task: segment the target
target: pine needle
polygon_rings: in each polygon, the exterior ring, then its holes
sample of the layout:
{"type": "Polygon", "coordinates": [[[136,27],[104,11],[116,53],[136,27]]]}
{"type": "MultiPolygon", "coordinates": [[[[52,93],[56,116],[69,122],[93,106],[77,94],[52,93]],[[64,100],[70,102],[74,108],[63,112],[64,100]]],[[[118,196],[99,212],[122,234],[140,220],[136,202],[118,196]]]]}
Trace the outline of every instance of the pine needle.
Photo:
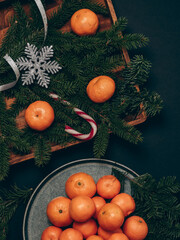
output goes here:
{"type": "Polygon", "coordinates": [[[7,238],[8,228],[8,224],[9,222],[12,218],[17,209],[20,204],[24,204],[29,198],[32,192],[32,189],[22,189],[20,188],[16,185],[14,185],[7,190],[7,187],[6,189],[1,187],[0,190],[0,240],[6,240],[7,238]]]}
{"type": "Polygon", "coordinates": [[[121,181],[127,178],[130,181],[133,195],[136,205],[136,209],[133,215],[138,215],[142,217],[148,224],[149,232],[146,238],[148,240],[161,240],[168,239],[175,240],[180,237],[180,199],[177,194],[180,194],[180,184],[177,180],[175,176],[169,176],[161,178],[158,182],[149,174],[145,174],[135,178],[131,179],[126,176],[120,172],[116,170],[112,169],[112,174],[114,175],[121,181]]]}

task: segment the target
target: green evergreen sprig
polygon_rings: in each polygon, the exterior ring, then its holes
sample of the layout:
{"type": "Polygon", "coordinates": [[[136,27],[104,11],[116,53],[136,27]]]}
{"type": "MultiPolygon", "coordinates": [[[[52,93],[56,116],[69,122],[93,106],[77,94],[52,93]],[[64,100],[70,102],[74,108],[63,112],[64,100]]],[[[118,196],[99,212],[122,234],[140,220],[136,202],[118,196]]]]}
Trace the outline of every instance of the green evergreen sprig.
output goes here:
{"type": "Polygon", "coordinates": [[[22,189],[20,188],[16,185],[14,185],[7,190],[6,188],[1,187],[0,190],[0,240],[6,240],[7,238],[8,228],[8,224],[14,215],[19,205],[22,204],[26,203],[32,193],[32,189],[22,189]]]}
{"type": "Polygon", "coordinates": [[[134,213],[131,215],[137,215],[141,217],[145,220],[148,225],[149,232],[145,240],[170,240],[168,239],[175,240],[180,238],[180,184],[177,180],[175,176],[171,176],[163,177],[157,182],[150,174],[146,174],[136,177],[132,179],[115,169],[113,169],[112,174],[116,176],[121,182],[128,178],[131,184],[132,194],[136,204],[136,208],[134,213]]]}
{"type": "Polygon", "coordinates": [[[96,137],[95,135],[93,150],[94,154],[97,158],[101,158],[105,153],[108,146],[109,140],[109,132],[108,125],[104,123],[103,123],[99,126],[98,131],[96,137]]]}

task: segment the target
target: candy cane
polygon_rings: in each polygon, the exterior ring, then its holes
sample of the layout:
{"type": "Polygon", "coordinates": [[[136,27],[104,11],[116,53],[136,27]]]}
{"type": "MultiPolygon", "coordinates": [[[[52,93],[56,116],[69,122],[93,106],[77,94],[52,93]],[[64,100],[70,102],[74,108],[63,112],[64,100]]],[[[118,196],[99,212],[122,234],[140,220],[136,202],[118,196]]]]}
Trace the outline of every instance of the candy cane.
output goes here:
{"type": "MultiPolygon", "coordinates": [[[[78,139],[85,140],[89,140],[93,138],[96,134],[97,130],[97,125],[93,118],[91,117],[83,111],[77,108],[73,108],[73,111],[79,116],[86,120],[91,126],[91,130],[89,134],[83,134],[75,130],[69,126],[67,125],[65,125],[65,131],[73,136],[78,139]]],[[[58,95],[51,93],[49,96],[56,100],[59,99],[60,99],[63,104],[71,105],[70,104],[70,103],[66,101],[61,99],[58,95]]]]}

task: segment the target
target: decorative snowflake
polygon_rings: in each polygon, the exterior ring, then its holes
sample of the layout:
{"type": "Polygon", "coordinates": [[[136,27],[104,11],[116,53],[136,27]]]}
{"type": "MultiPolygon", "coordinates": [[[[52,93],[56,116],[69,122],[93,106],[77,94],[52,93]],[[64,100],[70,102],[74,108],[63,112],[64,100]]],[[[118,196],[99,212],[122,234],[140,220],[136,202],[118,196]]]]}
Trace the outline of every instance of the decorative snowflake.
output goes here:
{"type": "Polygon", "coordinates": [[[27,45],[25,49],[25,53],[28,57],[26,58],[21,57],[16,60],[16,63],[20,70],[25,70],[25,73],[22,74],[22,79],[23,85],[29,85],[33,83],[36,78],[38,80],[37,81],[40,86],[48,88],[48,85],[50,81],[50,76],[49,78],[48,73],[54,74],[58,72],[61,68],[59,64],[55,61],[48,61],[53,55],[54,54],[52,46],[48,47],[48,46],[43,47],[41,50],[37,50],[37,48],[35,45],[27,43],[27,45]]]}

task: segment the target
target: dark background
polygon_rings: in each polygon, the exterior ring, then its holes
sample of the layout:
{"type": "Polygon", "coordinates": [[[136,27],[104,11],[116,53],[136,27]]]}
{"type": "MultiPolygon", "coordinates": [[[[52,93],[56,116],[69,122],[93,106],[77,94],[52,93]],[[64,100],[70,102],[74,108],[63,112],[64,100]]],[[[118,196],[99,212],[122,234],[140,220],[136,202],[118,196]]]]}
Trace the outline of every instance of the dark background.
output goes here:
{"type": "MultiPolygon", "coordinates": [[[[129,20],[127,32],[132,33],[142,33],[150,39],[150,43],[148,47],[142,49],[136,52],[144,55],[144,57],[151,61],[152,65],[151,75],[147,86],[149,90],[157,92],[160,94],[164,102],[163,110],[160,115],[150,119],[137,127],[143,133],[144,141],[137,145],[130,144],[114,136],[111,136],[107,152],[104,158],[116,161],[125,165],[131,168],[139,174],[150,173],[158,180],[160,177],[173,175],[177,177],[180,182],[180,159],[179,155],[180,133],[179,121],[180,117],[180,92],[180,65],[179,61],[180,53],[180,20],[179,16],[180,0],[157,0],[112,0],[118,17],[125,16],[129,20]]],[[[28,161],[14,166],[11,166],[9,176],[7,180],[8,184],[12,184],[16,183],[19,187],[35,188],[44,177],[53,170],[65,163],[84,158],[89,158],[93,157],[91,142],[87,142],[57,152],[52,154],[52,158],[47,168],[39,168],[35,166],[33,160],[28,161]]],[[[8,240],[22,240],[22,222],[25,209],[25,204],[18,208],[15,215],[9,225],[9,233],[8,240]]]]}

